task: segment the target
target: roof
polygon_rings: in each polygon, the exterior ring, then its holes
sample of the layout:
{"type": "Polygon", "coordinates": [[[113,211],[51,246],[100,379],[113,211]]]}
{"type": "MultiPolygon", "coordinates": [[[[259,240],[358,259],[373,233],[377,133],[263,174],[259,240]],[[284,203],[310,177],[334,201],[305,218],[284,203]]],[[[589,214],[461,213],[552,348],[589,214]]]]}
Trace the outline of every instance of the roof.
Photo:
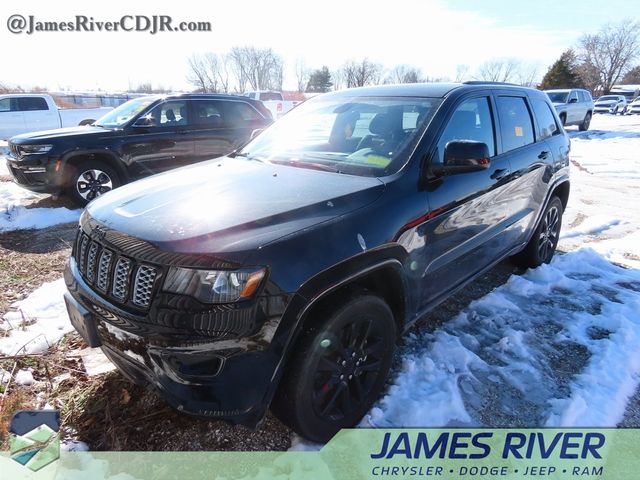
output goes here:
{"type": "Polygon", "coordinates": [[[490,88],[523,89],[524,87],[517,85],[494,82],[481,82],[458,83],[448,83],[444,82],[430,83],[395,84],[352,88],[328,93],[323,95],[340,96],[393,96],[420,97],[443,98],[453,91],[461,89],[470,90],[476,90],[490,88]]]}

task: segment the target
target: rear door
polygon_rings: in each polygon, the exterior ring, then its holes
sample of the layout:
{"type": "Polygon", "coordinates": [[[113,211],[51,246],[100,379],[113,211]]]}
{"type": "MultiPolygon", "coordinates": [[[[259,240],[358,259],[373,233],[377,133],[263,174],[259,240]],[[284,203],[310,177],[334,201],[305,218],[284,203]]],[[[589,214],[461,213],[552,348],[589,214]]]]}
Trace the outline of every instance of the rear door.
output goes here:
{"type": "Polygon", "coordinates": [[[189,101],[194,125],[193,130],[194,146],[195,150],[194,161],[200,161],[218,157],[229,153],[246,143],[255,129],[264,128],[265,124],[265,119],[256,109],[247,102],[240,100],[203,99],[189,101]]]}
{"type": "Polygon", "coordinates": [[[456,106],[438,140],[436,151],[431,153],[431,162],[442,162],[444,150],[448,142],[456,140],[466,140],[479,141],[487,144],[491,155],[489,168],[482,171],[443,176],[430,182],[427,188],[431,212],[443,212],[419,228],[426,241],[424,251],[428,258],[426,271],[422,272],[423,282],[422,305],[426,306],[495,261],[509,246],[503,239],[508,208],[506,204],[511,200],[508,194],[511,168],[508,156],[499,155],[495,104],[491,96],[487,94],[464,99],[456,106]]]}
{"type": "Polygon", "coordinates": [[[547,191],[547,182],[550,177],[553,163],[553,154],[544,137],[536,131],[532,106],[526,94],[509,94],[496,94],[496,101],[500,132],[502,157],[509,160],[512,171],[512,178],[504,194],[508,201],[504,203],[507,209],[508,220],[505,226],[505,243],[511,247],[525,242],[536,219],[537,213],[545,199],[547,191]]]}
{"type": "Polygon", "coordinates": [[[17,97],[17,102],[18,110],[23,112],[25,125],[26,130],[30,132],[55,129],[60,127],[60,118],[57,110],[51,110],[45,98],[36,96],[32,97],[17,97]]]}
{"type": "Polygon", "coordinates": [[[8,97],[0,99],[0,140],[7,140],[16,134],[25,132],[24,113],[18,110],[17,105],[17,99],[13,97],[8,97]]]}
{"type": "Polygon", "coordinates": [[[164,101],[135,122],[124,139],[122,148],[125,160],[129,165],[134,177],[144,176],[172,169],[189,163],[193,160],[194,148],[192,134],[192,126],[188,114],[187,101],[182,99],[164,101]]]}

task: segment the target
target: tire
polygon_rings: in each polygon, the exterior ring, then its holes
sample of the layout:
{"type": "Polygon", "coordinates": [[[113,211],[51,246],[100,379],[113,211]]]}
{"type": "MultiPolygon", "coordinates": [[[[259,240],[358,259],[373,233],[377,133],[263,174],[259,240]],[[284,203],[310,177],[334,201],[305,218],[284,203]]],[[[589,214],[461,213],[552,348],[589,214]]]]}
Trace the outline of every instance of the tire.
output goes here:
{"type": "Polygon", "coordinates": [[[516,265],[526,268],[534,268],[544,263],[550,263],[556,249],[561,229],[563,209],[562,201],[555,195],[549,202],[534,233],[523,251],[512,257],[512,259],[516,265]]]}
{"type": "Polygon", "coordinates": [[[385,384],[395,349],[396,325],[392,312],[386,303],[377,296],[363,293],[353,295],[332,306],[330,310],[321,310],[309,320],[310,325],[303,333],[287,365],[285,373],[272,404],[272,410],[280,420],[306,439],[316,442],[325,443],[341,429],[355,426],[379,396],[385,384]]]}
{"type": "Polygon", "coordinates": [[[589,111],[585,116],[582,123],[579,126],[579,131],[587,131],[589,128],[592,117],[592,115],[589,111]]]}
{"type": "Polygon", "coordinates": [[[118,187],[122,184],[119,176],[114,168],[103,162],[95,160],[87,160],[74,165],[70,165],[73,169],[67,189],[68,194],[77,205],[84,206],[97,197],[113,189],[118,187]]]}
{"type": "Polygon", "coordinates": [[[566,126],[566,114],[561,114],[559,117],[563,126],[566,126]]]}

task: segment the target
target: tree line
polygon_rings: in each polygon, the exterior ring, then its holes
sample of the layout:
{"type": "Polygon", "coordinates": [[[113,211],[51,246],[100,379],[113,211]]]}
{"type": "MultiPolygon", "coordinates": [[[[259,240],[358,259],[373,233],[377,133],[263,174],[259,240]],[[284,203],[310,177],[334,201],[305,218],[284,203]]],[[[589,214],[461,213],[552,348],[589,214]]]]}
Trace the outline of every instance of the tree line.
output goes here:
{"type": "MultiPolygon", "coordinates": [[[[616,83],[640,84],[640,65],[633,65],[640,55],[640,22],[625,20],[619,23],[605,25],[598,32],[583,35],[574,47],[568,49],[552,64],[539,83],[540,66],[514,58],[493,58],[484,62],[473,72],[468,65],[458,65],[454,81],[458,82],[473,80],[504,82],[545,89],[583,87],[595,93],[608,93],[616,83]]],[[[270,48],[234,47],[228,52],[223,54],[209,53],[192,56],[189,60],[189,72],[187,79],[198,91],[231,93],[249,90],[282,90],[284,66],[283,59],[270,48]]],[[[418,67],[402,64],[388,68],[368,58],[350,60],[332,71],[327,66],[309,68],[301,58],[295,61],[296,84],[298,92],[324,92],[346,88],[393,83],[416,83],[430,81],[451,81],[446,77],[428,77],[418,67]]]]}

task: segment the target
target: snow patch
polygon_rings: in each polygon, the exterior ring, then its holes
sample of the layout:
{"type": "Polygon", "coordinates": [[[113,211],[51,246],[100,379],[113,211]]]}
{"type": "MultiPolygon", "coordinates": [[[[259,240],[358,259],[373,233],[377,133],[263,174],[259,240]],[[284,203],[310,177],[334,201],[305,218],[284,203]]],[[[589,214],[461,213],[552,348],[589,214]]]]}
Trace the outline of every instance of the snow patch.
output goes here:
{"type": "Polygon", "coordinates": [[[33,377],[32,371],[29,369],[20,369],[15,376],[15,383],[19,385],[32,385],[35,381],[33,377]]]}
{"type": "Polygon", "coordinates": [[[12,355],[20,353],[42,353],[59,341],[62,336],[73,330],[67,314],[63,298],[66,288],[63,278],[52,282],[47,282],[33,292],[24,300],[17,302],[12,306],[18,310],[6,313],[0,322],[0,330],[4,330],[7,335],[0,338],[0,354],[7,355],[12,355]]]}

